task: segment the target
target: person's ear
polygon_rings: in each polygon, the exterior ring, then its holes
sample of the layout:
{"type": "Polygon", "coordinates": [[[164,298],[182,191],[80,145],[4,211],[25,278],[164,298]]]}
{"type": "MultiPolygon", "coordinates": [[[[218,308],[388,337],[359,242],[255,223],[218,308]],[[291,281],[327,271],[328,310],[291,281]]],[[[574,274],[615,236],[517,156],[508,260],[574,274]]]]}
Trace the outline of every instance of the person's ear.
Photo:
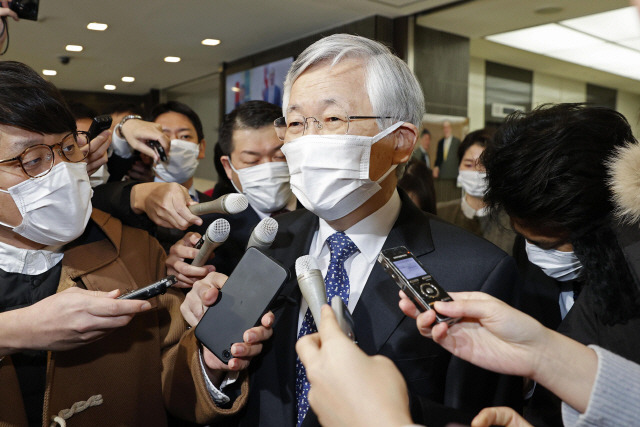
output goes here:
{"type": "Polygon", "coordinates": [[[202,159],[206,157],[205,156],[206,143],[205,139],[202,139],[199,144],[199,152],[198,159],[202,159]]]}
{"type": "Polygon", "coordinates": [[[233,181],[233,171],[230,164],[230,160],[229,156],[221,156],[220,159],[226,174],[229,180],[233,181]]]}
{"type": "Polygon", "coordinates": [[[405,122],[392,134],[395,136],[395,146],[393,158],[393,164],[399,164],[407,162],[411,156],[418,138],[418,128],[411,123],[405,122]]]}

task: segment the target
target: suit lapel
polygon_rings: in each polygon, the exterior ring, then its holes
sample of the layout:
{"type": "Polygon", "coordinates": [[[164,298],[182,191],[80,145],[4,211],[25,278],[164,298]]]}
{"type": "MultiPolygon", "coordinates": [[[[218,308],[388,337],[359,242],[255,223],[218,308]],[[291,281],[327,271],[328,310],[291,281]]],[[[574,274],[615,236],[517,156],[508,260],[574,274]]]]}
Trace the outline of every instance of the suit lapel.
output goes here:
{"type": "MultiPolygon", "coordinates": [[[[384,344],[403,318],[404,316],[398,306],[398,287],[380,265],[376,262],[364,288],[353,314],[358,342],[361,349],[369,354],[376,354],[384,344]]],[[[399,246],[406,246],[418,258],[434,250],[429,223],[429,217],[410,202],[405,194],[400,191],[402,202],[400,214],[382,248],[387,249],[399,246]]]]}

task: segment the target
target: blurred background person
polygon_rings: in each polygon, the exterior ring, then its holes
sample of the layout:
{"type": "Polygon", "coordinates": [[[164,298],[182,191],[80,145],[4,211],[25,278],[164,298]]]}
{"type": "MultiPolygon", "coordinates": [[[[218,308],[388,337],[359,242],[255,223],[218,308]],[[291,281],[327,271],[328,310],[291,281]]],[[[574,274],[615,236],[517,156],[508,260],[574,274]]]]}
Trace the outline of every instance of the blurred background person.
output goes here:
{"type": "Polygon", "coordinates": [[[425,163],[427,167],[431,170],[432,166],[430,156],[430,151],[431,135],[428,129],[424,128],[421,133],[417,146],[412,155],[412,159],[419,160],[425,163]]]}
{"type": "Polygon", "coordinates": [[[0,34],[0,55],[5,53],[5,43],[8,38],[8,26],[7,17],[11,17],[15,21],[19,21],[18,15],[14,11],[9,8],[9,0],[2,0],[0,3],[0,27],[1,25],[0,34]]]}
{"type": "Polygon", "coordinates": [[[432,174],[431,170],[423,161],[412,158],[407,165],[404,174],[398,181],[398,187],[405,191],[411,200],[423,211],[436,215],[436,197],[432,174]]]}
{"type": "Polygon", "coordinates": [[[458,174],[458,159],[456,155],[460,141],[457,137],[453,136],[451,122],[447,120],[442,123],[443,138],[438,141],[437,148],[436,157],[433,169],[433,175],[436,180],[435,184],[439,199],[444,201],[453,199],[457,197],[458,191],[456,185],[456,181],[458,174]]]}
{"type": "Polygon", "coordinates": [[[457,183],[462,187],[462,197],[458,199],[437,203],[438,216],[447,221],[474,233],[488,240],[506,252],[511,255],[513,251],[513,247],[516,234],[511,227],[508,215],[501,210],[495,215],[490,215],[483,198],[487,185],[485,169],[480,160],[481,155],[491,140],[491,135],[487,130],[483,129],[469,133],[459,145],[456,154],[459,162],[457,183]]]}
{"type": "MultiPolygon", "coordinates": [[[[77,131],[88,132],[93,121],[93,118],[97,116],[97,114],[94,110],[82,103],[76,103],[69,105],[69,107],[76,121],[77,131]]],[[[97,170],[90,175],[91,186],[94,187],[108,182],[109,178],[109,174],[107,164],[103,165],[97,170]]]]}

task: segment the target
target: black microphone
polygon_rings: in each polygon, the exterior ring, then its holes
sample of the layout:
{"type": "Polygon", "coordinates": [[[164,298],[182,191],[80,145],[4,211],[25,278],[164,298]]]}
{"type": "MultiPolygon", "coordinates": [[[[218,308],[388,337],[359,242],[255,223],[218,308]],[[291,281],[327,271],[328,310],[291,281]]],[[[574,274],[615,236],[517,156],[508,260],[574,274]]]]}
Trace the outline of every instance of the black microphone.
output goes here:
{"type": "Polygon", "coordinates": [[[189,210],[195,215],[203,215],[213,213],[232,214],[236,214],[245,210],[248,206],[248,201],[245,195],[236,193],[231,193],[222,196],[217,199],[212,201],[189,206],[189,210]]]}
{"type": "Polygon", "coordinates": [[[265,217],[254,228],[247,244],[247,249],[250,247],[255,247],[262,250],[268,249],[275,239],[278,229],[278,223],[273,217],[265,217]]]}
{"type": "Polygon", "coordinates": [[[230,224],[226,219],[220,218],[209,225],[205,234],[201,240],[203,242],[197,255],[192,262],[191,265],[198,267],[203,266],[210,256],[212,252],[224,242],[228,238],[230,230],[230,224]]]}
{"type": "Polygon", "coordinates": [[[314,258],[308,255],[300,256],[296,261],[295,266],[298,284],[303,296],[307,303],[315,321],[317,327],[320,325],[321,315],[321,306],[327,303],[327,299],[324,280],[320,271],[314,258]]]}

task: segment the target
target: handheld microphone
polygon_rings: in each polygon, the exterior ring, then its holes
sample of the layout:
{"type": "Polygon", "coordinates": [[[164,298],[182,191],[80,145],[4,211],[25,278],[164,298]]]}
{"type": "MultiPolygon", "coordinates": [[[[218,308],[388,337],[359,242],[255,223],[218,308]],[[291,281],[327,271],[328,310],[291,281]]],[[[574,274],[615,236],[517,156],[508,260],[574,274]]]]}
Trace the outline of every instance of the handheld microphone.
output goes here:
{"type": "Polygon", "coordinates": [[[275,239],[278,229],[278,223],[273,217],[265,217],[254,228],[247,244],[247,249],[250,247],[255,247],[262,250],[268,249],[275,239]]]}
{"type": "Polygon", "coordinates": [[[219,218],[208,226],[205,236],[201,239],[203,243],[197,255],[192,262],[191,265],[198,267],[203,266],[210,256],[213,251],[223,243],[225,242],[228,237],[230,230],[230,223],[225,219],[219,218]]]}
{"type": "Polygon", "coordinates": [[[217,199],[212,201],[189,206],[189,210],[195,215],[199,216],[212,213],[232,214],[236,214],[245,210],[248,206],[248,201],[245,195],[236,193],[231,193],[222,196],[217,199]]]}
{"type": "Polygon", "coordinates": [[[314,258],[308,255],[300,256],[296,261],[295,266],[298,284],[304,298],[307,302],[316,324],[316,326],[320,326],[321,314],[321,306],[327,303],[327,299],[324,280],[320,271],[314,258]]]}

